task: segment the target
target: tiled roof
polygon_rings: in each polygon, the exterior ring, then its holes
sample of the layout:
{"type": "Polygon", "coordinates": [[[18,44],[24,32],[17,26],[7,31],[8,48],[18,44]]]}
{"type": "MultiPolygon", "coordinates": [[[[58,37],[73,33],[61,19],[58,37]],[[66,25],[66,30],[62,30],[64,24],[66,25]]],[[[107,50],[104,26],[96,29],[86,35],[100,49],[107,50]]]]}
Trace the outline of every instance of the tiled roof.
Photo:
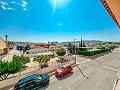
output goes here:
{"type": "Polygon", "coordinates": [[[101,0],[101,2],[107,11],[115,22],[118,26],[120,29],[120,0],[101,0]]]}

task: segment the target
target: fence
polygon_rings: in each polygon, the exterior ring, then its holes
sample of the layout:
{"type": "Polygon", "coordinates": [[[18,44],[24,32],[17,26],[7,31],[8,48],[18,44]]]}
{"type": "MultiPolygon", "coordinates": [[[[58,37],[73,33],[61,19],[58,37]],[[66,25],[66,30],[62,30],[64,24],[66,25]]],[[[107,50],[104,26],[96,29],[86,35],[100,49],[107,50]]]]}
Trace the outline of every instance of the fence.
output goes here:
{"type": "Polygon", "coordinates": [[[50,73],[56,70],[58,67],[67,63],[71,64],[75,64],[75,60],[70,60],[68,61],[67,61],[63,63],[56,63],[58,62],[54,63],[56,62],[51,63],[50,61],[49,66],[50,64],[51,66],[45,68],[38,68],[38,66],[33,67],[29,68],[26,68],[29,70],[25,72],[26,71],[19,72],[18,74],[14,75],[15,76],[8,79],[1,81],[0,82],[0,89],[3,90],[2,88],[12,85],[19,81],[21,79],[30,75],[36,74],[49,73],[50,73]],[[54,66],[52,66],[52,65],[56,65],[54,66]]]}
{"type": "MultiPolygon", "coordinates": [[[[10,78],[21,75],[25,74],[39,70],[43,69],[44,68],[56,66],[60,65],[71,62],[72,61],[74,61],[74,59],[70,59],[66,60],[59,60],[52,62],[44,63],[48,66],[45,67],[41,67],[41,65],[34,66],[32,67],[28,67],[23,70],[20,71],[20,72],[13,74],[9,75],[8,79],[9,78],[10,78]]],[[[42,65],[44,66],[44,64],[42,65]]],[[[1,80],[2,80],[2,79],[1,78],[1,80]]]]}

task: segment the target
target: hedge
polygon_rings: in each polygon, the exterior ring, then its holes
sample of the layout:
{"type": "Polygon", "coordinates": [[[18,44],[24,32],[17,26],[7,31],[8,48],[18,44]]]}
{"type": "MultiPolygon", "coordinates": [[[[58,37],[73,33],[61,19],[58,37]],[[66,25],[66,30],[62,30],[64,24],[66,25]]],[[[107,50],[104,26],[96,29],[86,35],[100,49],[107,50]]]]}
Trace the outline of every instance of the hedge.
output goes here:
{"type": "Polygon", "coordinates": [[[90,56],[95,55],[106,52],[110,49],[100,49],[102,50],[90,51],[80,51],[79,49],[78,54],[79,55],[90,56]]]}

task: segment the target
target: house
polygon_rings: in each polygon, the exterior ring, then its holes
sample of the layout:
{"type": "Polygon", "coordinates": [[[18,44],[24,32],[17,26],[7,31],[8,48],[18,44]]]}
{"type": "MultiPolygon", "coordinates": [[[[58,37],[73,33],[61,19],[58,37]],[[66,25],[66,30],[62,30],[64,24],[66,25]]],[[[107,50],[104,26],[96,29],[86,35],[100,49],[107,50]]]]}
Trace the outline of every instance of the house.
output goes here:
{"type": "Polygon", "coordinates": [[[3,54],[4,52],[4,48],[6,48],[6,43],[0,36],[0,54],[3,54]]]}

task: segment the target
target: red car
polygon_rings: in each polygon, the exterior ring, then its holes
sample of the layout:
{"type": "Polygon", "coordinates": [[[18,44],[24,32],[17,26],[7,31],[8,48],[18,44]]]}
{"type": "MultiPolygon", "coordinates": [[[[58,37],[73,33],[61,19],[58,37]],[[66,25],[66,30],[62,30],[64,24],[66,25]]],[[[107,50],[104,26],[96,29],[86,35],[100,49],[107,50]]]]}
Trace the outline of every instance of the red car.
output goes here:
{"type": "Polygon", "coordinates": [[[71,72],[72,72],[73,68],[72,69],[72,65],[68,64],[65,65],[60,67],[56,70],[56,76],[60,76],[60,77],[65,75],[71,72]]]}

